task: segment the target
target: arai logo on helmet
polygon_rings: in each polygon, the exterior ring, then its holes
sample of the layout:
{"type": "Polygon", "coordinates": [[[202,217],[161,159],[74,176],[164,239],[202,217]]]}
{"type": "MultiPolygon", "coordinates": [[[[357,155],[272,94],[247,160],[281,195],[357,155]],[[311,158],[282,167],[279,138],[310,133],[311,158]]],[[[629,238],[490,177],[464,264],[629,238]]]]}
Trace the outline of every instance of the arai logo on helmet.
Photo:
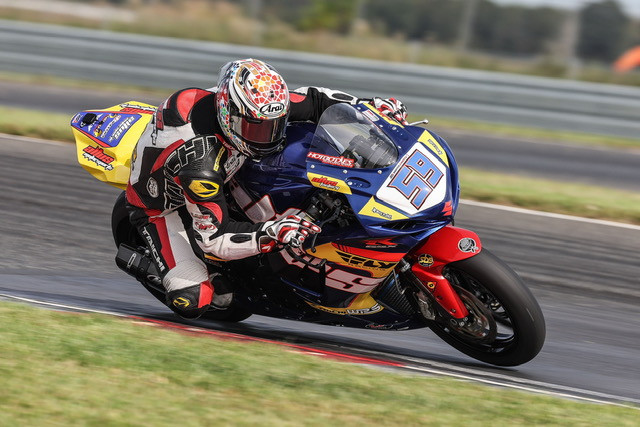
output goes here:
{"type": "Polygon", "coordinates": [[[283,103],[277,102],[273,102],[275,103],[270,103],[265,105],[261,107],[259,111],[263,114],[267,116],[276,116],[283,112],[285,107],[283,103]]]}

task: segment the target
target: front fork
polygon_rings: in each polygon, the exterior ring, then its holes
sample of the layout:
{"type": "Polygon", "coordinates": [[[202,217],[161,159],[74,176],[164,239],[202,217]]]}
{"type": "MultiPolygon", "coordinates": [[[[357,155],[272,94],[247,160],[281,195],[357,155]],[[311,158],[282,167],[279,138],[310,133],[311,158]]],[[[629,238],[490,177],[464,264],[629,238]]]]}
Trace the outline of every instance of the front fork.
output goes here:
{"type": "Polygon", "coordinates": [[[433,234],[424,242],[412,250],[400,264],[400,273],[406,276],[426,297],[430,295],[440,308],[440,312],[445,311],[450,317],[460,320],[465,319],[469,316],[469,312],[458,294],[453,288],[448,279],[443,276],[443,270],[447,264],[469,258],[481,252],[481,243],[479,237],[471,231],[457,227],[447,225],[433,234]]]}

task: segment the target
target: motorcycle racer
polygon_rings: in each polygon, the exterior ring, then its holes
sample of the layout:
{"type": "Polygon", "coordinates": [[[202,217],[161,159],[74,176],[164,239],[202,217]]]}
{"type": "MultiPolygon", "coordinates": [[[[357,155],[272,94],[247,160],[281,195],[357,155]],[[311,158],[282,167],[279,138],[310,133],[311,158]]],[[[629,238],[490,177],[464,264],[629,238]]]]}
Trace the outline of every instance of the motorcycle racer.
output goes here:
{"type": "Polygon", "coordinates": [[[228,306],[232,295],[223,275],[210,273],[202,257],[220,261],[234,260],[272,251],[286,246],[299,247],[308,236],[321,231],[319,227],[296,215],[255,224],[230,220],[223,188],[247,159],[255,160],[278,152],[285,145],[285,130],[288,121],[318,121],[324,110],[335,103],[344,102],[353,104],[367,102],[392,119],[406,124],[406,110],[403,104],[395,99],[360,99],[343,92],[320,87],[303,87],[290,92],[282,77],[269,65],[255,58],[229,62],[221,70],[217,87],[209,89],[189,88],[177,91],[162,103],[142,135],[132,155],[131,172],[126,194],[131,221],[145,241],[167,294],[167,305],[176,313],[187,318],[198,318],[212,305],[218,308],[228,306]]]}

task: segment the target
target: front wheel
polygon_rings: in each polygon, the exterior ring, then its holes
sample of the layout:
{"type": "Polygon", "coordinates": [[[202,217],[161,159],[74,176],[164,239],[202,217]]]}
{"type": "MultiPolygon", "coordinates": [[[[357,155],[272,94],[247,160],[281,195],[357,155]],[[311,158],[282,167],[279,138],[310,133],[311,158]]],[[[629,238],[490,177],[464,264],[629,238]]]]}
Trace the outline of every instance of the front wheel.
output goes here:
{"type": "Polygon", "coordinates": [[[446,266],[443,273],[457,292],[470,313],[470,321],[463,325],[455,322],[434,321],[429,327],[443,340],[458,350],[478,360],[500,366],[515,366],[530,361],[538,354],[544,343],[546,332],[543,314],[535,298],[516,273],[506,264],[486,249],[482,249],[480,253],[467,259],[451,263],[446,266]]]}

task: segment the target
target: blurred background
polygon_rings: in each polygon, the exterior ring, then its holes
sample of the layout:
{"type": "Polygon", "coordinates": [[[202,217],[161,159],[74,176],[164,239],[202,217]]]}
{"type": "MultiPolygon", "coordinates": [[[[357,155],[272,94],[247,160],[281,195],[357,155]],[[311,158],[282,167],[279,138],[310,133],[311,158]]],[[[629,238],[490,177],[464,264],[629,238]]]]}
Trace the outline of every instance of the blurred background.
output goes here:
{"type": "MultiPolygon", "coordinates": [[[[180,86],[213,87],[221,64],[240,57],[258,57],[269,61],[285,76],[290,87],[317,85],[344,90],[359,96],[394,96],[404,100],[416,120],[422,116],[570,131],[636,139],[640,133],[640,8],[634,0],[395,0],[115,0],[0,0],[1,72],[37,76],[48,75],[87,81],[111,82],[131,87],[162,89],[160,98],[180,86]],[[66,25],[65,31],[41,23],[66,25]]],[[[23,97],[3,87],[0,100],[4,105],[23,97]]],[[[439,124],[457,128],[463,125],[439,120],[439,124]]],[[[65,111],[92,107],[83,103],[65,111]]],[[[22,107],[33,108],[30,102],[22,107]]]]}
{"type": "Polygon", "coordinates": [[[640,45],[640,2],[634,0],[300,0],[68,0],[0,0],[0,18],[35,21],[139,33],[342,55],[393,61],[512,72],[555,77],[565,77],[591,81],[640,85],[640,73],[632,70],[640,58],[615,66],[616,61],[627,51],[640,45]]]}

